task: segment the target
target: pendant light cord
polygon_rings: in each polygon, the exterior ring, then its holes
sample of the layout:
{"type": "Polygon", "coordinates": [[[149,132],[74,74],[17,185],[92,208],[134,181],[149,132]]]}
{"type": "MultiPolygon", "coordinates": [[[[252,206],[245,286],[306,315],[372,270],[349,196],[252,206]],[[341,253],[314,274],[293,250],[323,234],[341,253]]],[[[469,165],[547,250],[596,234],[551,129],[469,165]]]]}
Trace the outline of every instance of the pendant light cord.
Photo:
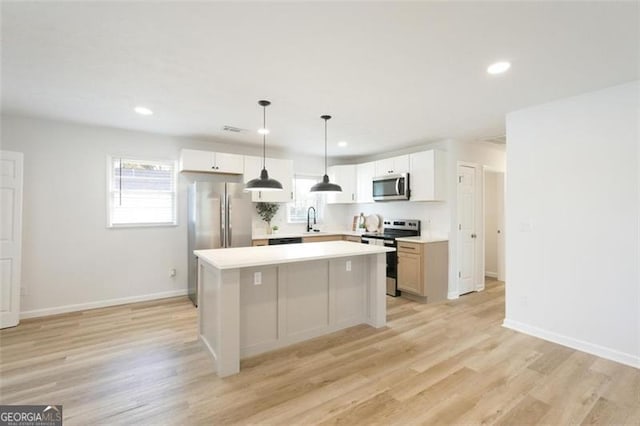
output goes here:
{"type": "MultiPolygon", "coordinates": [[[[267,168],[266,167],[266,135],[267,134],[263,133],[263,169],[267,168]]],[[[263,106],[263,129],[267,130],[266,129],[266,106],[263,106]]]]}
{"type": "Polygon", "coordinates": [[[325,124],[325,156],[324,154],[325,160],[325,175],[327,175],[327,123],[328,119],[324,118],[325,124]]]}

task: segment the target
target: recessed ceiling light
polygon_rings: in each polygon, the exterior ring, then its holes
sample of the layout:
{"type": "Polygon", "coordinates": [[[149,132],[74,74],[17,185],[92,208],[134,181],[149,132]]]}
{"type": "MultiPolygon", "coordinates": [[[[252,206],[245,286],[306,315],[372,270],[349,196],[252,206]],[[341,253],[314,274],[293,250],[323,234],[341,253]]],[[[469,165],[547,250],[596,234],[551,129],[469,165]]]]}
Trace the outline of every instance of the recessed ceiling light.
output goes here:
{"type": "Polygon", "coordinates": [[[500,74],[506,72],[511,66],[512,65],[508,62],[502,61],[501,62],[497,62],[491,65],[487,68],[487,72],[490,74],[500,74]]]}
{"type": "Polygon", "coordinates": [[[143,106],[136,106],[134,109],[135,112],[141,115],[143,115],[148,116],[153,114],[153,111],[143,106]]]}
{"type": "Polygon", "coordinates": [[[341,147],[342,148],[347,146],[349,144],[345,141],[340,141],[337,143],[338,147],[341,147]]]}
{"type": "Polygon", "coordinates": [[[262,135],[266,135],[270,133],[269,129],[265,128],[260,128],[259,130],[258,128],[258,133],[262,135]]]}

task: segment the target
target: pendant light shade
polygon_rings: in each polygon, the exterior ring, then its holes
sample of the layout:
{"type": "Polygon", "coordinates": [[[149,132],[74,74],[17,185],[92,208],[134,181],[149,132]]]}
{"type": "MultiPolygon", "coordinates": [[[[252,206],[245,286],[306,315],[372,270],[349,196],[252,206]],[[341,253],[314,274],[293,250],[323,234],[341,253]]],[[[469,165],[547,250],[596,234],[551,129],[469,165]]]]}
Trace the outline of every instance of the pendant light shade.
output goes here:
{"type": "Polygon", "coordinates": [[[323,177],[322,181],[316,184],[311,187],[310,192],[318,192],[329,193],[342,192],[342,188],[338,185],[330,182],[327,172],[327,121],[332,117],[328,115],[324,115],[320,118],[324,120],[325,134],[325,173],[323,177]]]}
{"type": "Polygon", "coordinates": [[[259,177],[251,180],[245,184],[245,191],[282,191],[284,186],[278,181],[269,177],[268,171],[266,169],[266,134],[269,133],[266,126],[266,107],[272,103],[266,100],[261,100],[257,103],[263,107],[263,127],[259,130],[263,138],[263,166],[259,177]]]}

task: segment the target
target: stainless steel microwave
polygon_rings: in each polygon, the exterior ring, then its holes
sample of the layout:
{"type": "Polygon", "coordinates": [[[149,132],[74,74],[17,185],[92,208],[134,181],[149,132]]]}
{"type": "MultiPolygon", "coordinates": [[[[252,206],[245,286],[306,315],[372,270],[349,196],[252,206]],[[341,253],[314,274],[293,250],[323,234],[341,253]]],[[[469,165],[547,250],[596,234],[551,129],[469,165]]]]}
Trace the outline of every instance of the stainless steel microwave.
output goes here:
{"type": "Polygon", "coordinates": [[[408,200],[410,196],[409,177],[409,173],[404,173],[400,174],[391,174],[373,178],[372,187],[374,201],[408,200]]]}

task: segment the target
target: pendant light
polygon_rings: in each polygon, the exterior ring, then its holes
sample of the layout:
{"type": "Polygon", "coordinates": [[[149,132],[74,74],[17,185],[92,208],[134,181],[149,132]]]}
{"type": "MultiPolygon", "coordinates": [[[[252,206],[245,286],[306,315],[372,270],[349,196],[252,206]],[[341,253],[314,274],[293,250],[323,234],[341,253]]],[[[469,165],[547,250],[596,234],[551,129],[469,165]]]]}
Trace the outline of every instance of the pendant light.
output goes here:
{"type": "Polygon", "coordinates": [[[283,187],[280,182],[272,178],[270,178],[266,169],[266,134],[269,133],[266,126],[266,107],[272,103],[266,100],[261,100],[257,103],[263,107],[263,126],[259,131],[263,138],[263,156],[262,169],[259,178],[253,179],[246,183],[245,187],[245,191],[282,191],[283,187]]]}
{"type": "Polygon", "coordinates": [[[338,192],[342,192],[342,189],[339,185],[329,182],[329,178],[327,172],[327,121],[332,117],[328,115],[322,115],[320,118],[324,120],[325,134],[325,157],[324,155],[325,163],[325,173],[322,181],[312,186],[309,192],[322,192],[327,193],[338,192]]]}

